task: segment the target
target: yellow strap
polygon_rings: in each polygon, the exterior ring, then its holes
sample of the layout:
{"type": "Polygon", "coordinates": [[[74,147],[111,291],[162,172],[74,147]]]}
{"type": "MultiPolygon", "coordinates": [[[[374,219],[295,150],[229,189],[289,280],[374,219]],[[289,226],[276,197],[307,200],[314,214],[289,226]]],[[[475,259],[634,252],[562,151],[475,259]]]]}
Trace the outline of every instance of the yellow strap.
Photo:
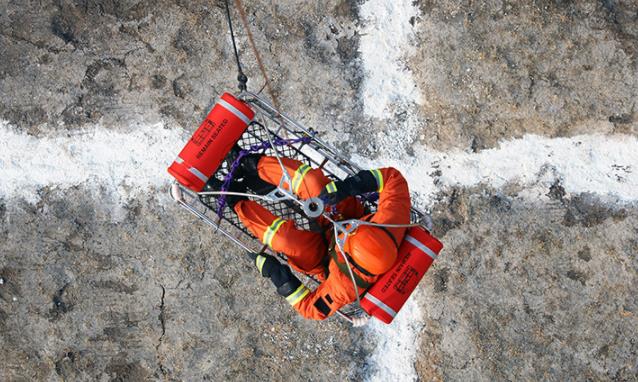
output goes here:
{"type": "Polygon", "coordinates": [[[334,181],[332,181],[332,182],[325,186],[325,187],[328,192],[329,193],[333,193],[337,191],[337,189],[336,185],[334,181]]]}
{"type": "Polygon", "coordinates": [[[258,255],[256,259],[256,265],[258,269],[260,274],[262,274],[262,269],[264,264],[266,260],[266,257],[261,255],[258,255]]]}
{"type": "Polygon", "coordinates": [[[371,172],[374,176],[377,181],[378,187],[378,192],[382,192],[384,187],[384,183],[382,173],[377,169],[373,169],[375,170],[370,170],[371,172]]]}
{"type": "Polygon", "coordinates": [[[294,174],[292,182],[292,190],[296,193],[300,187],[305,176],[312,168],[309,166],[305,164],[301,164],[294,174]]]}
{"type": "Polygon", "coordinates": [[[291,305],[293,306],[300,302],[304,297],[310,293],[310,290],[302,284],[293,293],[286,297],[287,302],[291,305]]]}
{"type": "Polygon", "coordinates": [[[272,249],[272,241],[275,235],[279,229],[285,222],[284,220],[280,218],[276,218],[266,231],[264,233],[262,240],[263,243],[271,247],[272,249]]]}

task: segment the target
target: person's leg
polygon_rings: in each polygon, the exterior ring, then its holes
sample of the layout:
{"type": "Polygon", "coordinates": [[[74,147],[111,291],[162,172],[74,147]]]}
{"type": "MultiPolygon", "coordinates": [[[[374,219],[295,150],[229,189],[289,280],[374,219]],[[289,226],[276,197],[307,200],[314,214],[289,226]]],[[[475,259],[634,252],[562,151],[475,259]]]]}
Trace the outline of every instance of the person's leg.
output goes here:
{"type": "Polygon", "coordinates": [[[292,221],[286,221],[277,217],[268,210],[254,201],[244,200],[236,204],[235,211],[241,221],[253,235],[257,237],[261,242],[268,245],[274,250],[287,256],[289,264],[295,269],[301,272],[313,275],[322,275],[324,270],[321,262],[327,251],[326,245],[321,234],[297,229],[292,221]]]}
{"type": "Polygon", "coordinates": [[[258,172],[257,167],[259,160],[265,155],[261,154],[248,154],[242,157],[238,164],[234,163],[241,151],[239,146],[235,145],[230,155],[232,160],[231,162],[236,168],[234,174],[234,178],[242,179],[242,183],[249,189],[256,194],[261,195],[267,194],[276,188],[276,185],[267,182],[260,178],[258,172]]]}
{"type": "MultiPolygon", "coordinates": [[[[291,178],[292,190],[296,195],[303,199],[318,196],[321,191],[331,180],[323,174],[322,170],[318,169],[314,169],[300,161],[288,158],[281,158],[284,167],[291,178]]],[[[281,166],[276,157],[269,156],[265,156],[259,159],[257,169],[260,177],[271,184],[278,185],[283,174],[281,166]]],[[[291,189],[287,186],[286,188],[291,189]]]]}
{"type": "MultiPolygon", "coordinates": [[[[325,175],[321,169],[314,169],[299,161],[288,158],[281,158],[283,164],[292,180],[293,192],[302,199],[318,196],[325,186],[332,181],[325,175]]],[[[283,173],[279,162],[276,157],[264,156],[259,159],[257,164],[257,168],[260,178],[274,185],[278,185],[283,173]]],[[[364,214],[364,209],[362,204],[354,197],[349,197],[337,205],[338,215],[335,217],[339,220],[343,219],[358,218],[364,214]]]]}

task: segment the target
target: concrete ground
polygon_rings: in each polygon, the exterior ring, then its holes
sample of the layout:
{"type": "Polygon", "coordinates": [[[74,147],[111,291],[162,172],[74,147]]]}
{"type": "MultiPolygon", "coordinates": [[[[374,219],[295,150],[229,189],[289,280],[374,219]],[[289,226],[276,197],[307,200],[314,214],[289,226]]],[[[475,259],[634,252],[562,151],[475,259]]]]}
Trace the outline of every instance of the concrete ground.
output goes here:
{"type": "MultiPolygon", "coordinates": [[[[376,365],[370,361],[379,340],[366,331],[352,328],[336,319],[316,323],[298,318],[235,247],[171,203],[164,187],[151,187],[131,198],[90,180],[69,186],[35,185],[36,202],[13,192],[0,197],[0,380],[360,380],[375,375],[376,365]]],[[[424,101],[412,108],[409,116],[423,122],[419,134],[405,135],[400,110],[392,121],[370,119],[364,114],[365,71],[360,49],[363,1],[293,1],[284,3],[245,0],[246,13],[282,110],[320,131],[348,155],[359,154],[375,158],[394,138],[407,158],[425,148],[479,152],[531,132],[552,138],[585,134],[638,136],[638,3],[634,1],[484,1],[417,1],[409,24],[415,39],[402,65],[412,73],[424,101]]],[[[549,200],[533,201],[523,198],[520,184],[495,188],[488,184],[443,188],[429,204],[438,236],[447,248],[424,280],[415,300],[423,312],[416,338],[418,350],[413,363],[394,367],[414,369],[419,380],[637,380],[638,354],[638,206],[606,195],[568,192],[557,182],[545,190],[549,200]]],[[[97,128],[125,133],[161,122],[165,129],[193,131],[219,94],[236,87],[234,62],[222,2],[169,0],[0,2],[0,116],[14,131],[36,139],[66,136],[97,128]]],[[[243,30],[237,21],[238,42],[252,91],[264,85],[243,30]]],[[[15,163],[5,163],[0,152],[0,174],[15,163]]]]}

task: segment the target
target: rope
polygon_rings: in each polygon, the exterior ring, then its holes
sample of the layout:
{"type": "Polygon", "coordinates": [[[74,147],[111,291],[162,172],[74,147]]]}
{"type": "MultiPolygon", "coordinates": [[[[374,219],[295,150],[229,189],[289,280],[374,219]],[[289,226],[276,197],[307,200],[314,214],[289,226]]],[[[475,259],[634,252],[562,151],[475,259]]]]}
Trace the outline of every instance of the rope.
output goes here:
{"type": "Polygon", "coordinates": [[[273,101],[273,105],[279,114],[279,104],[270,85],[270,81],[261,58],[254,41],[253,36],[250,30],[245,12],[242,5],[241,0],[235,0],[235,4],[240,14],[241,20],[248,37],[251,47],[253,51],[259,67],[261,73],[265,80],[265,86],[269,95],[273,101]]]}

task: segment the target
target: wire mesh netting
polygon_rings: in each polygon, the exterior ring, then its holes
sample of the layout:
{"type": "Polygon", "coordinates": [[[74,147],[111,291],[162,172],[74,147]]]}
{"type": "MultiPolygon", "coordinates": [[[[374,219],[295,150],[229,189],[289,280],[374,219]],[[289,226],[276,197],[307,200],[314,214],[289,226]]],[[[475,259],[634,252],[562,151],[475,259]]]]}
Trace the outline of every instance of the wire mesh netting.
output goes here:
{"type": "MultiPolygon", "coordinates": [[[[316,225],[312,220],[306,217],[298,204],[291,201],[278,201],[278,202],[259,200],[260,204],[270,210],[273,214],[286,220],[294,221],[297,228],[307,230],[316,230],[316,225]]],[[[311,157],[307,154],[312,148],[312,142],[308,143],[299,142],[291,145],[276,146],[279,156],[298,160],[315,168],[320,167],[328,177],[334,180],[340,179],[337,175],[324,166],[326,162],[315,154],[311,157]]],[[[281,129],[273,129],[273,123],[267,119],[258,115],[255,122],[251,123],[238,142],[239,146],[244,149],[266,142],[270,139],[281,138],[275,131],[281,129]]],[[[225,227],[229,226],[252,239],[257,240],[241,223],[236,215],[227,205],[223,211],[220,226],[225,227]]],[[[199,200],[211,211],[216,213],[219,206],[219,195],[202,195],[199,200]]],[[[225,178],[232,164],[227,158],[214,176],[221,181],[225,178]]],[[[300,138],[306,136],[304,133],[287,131],[288,138],[300,138]]],[[[275,156],[274,148],[268,148],[259,152],[265,155],[275,156]]],[[[373,211],[377,206],[373,203],[365,201],[367,211],[373,211]]],[[[257,191],[248,189],[249,194],[257,191]]]]}

